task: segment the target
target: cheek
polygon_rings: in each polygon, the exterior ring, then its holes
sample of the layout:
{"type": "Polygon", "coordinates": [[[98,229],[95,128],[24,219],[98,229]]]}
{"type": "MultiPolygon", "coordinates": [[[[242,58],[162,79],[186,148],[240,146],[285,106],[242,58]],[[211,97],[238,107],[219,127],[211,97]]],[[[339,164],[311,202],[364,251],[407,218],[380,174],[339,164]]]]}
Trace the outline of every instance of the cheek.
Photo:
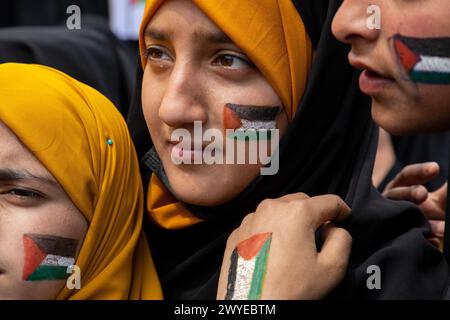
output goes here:
{"type": "Polygon", "coordinates": [[[7,292],[3,292],[0,284],[0,297],[6,297],[5,294],[11,298],[26,299],[53,299],[64,285],[67,277],[67,264],[74,264],[78,251],[86,234],[88,225],[82,214],[72,205],[60,203],[42,206],[38,208],[19,209],[17,208],[8,210],[8,215],[2,215],[0,224],[1,236],[0,259],[2,267],[6,268],[6,276],[4,285],[9,288],[7,292]],[[61,259],[56,257],[65,257],[61,259]]]}
{"type": "Polygon", "coordinates": [[[448,85],[419,85],[419,90],[421,94],[420,109],[421,117],[426,118],[422,121],[429,124],[432,129],[434,126],[436,130],[448,130],[450,123],[450,114],[448,111],[450,108],[450,91],[448,85]]]}
{"type": "Polygon", "coordinates": [[[230,103],[232,104],[262,106],[282,106],[281,100],[273,89],[262,76],[242,84],[233,84],[211,83],[207,92],[209,106],[214,106],[209,110],[214,110],[210,113],[209,117],[212,127],[228,129],[226,128],[235,129],[228,126],[225,124],[231,120],[227,118],[226,105],[230,103]]]}

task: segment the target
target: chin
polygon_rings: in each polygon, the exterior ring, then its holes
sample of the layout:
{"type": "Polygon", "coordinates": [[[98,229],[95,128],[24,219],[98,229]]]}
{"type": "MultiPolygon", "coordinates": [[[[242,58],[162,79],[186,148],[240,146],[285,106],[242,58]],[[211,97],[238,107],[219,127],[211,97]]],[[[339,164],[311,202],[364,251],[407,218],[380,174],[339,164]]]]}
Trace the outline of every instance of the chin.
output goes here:
{"type": "Polygon", "coordinates": [[[172,186],[173,191],[176,198],[181,201],[185,203],[198,206],[211,207],[221,205],[227,202],[234,197],[226,197],[226,194],[222,193],[223,194],[215,194],[217,193],[212,194],[205,190],[203,191],[199,190],[199,192],[192,192],[192,189],[187,190],[184,188],[180,189],[172,186]]]}
{"type": "Polygon", "coordinates": [[[403,117],[398,107],[394,106],[387,106],[372,99],[372,117],[374,121],[377,125],[385,130],[392,135],[401,136],[410,135],[421,131],[419,127],[414,126],[414,122],[412,122],[403,117]]]}

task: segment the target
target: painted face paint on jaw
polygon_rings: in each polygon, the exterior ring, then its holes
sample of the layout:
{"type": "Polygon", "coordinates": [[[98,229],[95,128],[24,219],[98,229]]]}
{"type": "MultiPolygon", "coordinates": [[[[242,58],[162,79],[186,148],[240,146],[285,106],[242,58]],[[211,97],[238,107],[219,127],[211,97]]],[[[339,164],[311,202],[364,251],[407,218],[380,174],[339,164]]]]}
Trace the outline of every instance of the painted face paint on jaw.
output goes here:
{"type": "Polygon", "coordinates": [[[250,136],[245,132],[248,130],[252,130],[256,131],[256,139],[271,139],[270,131],[277,129],[276,118],[282,110],[282,107],[276,106],[259,106],[243,105],[228,103],[224,109],[224,125],[225,129],[232,129],[236,131],[232,134],[229,134],[227,138],[240,140],[250,136]]]}
{"type": "Polygon", "coordinates": [[[67,268],[75,263],[75,257],[78,245],[78,241],[74,239],[65,238],[48,235],[32,234],[26,234],[23,236],[24,252],[25,256],[24,258],[23,281],[30,281],[55,280],[65,280],[71,275],[67,273],[67,268]]]}
{"type": "Polygon", "coordinates": [[[272,233],[258,234],[240,243],[232,253],[228,276],[227,292],[225,300],[260,300],[264,283],[264,279],[266,274],[267,263],[272,237],[272,233]]]}
{"type": "Polygon", "coordinates": [[[450,84],[450,38],[419,38],[407,37],[397,34],[393,38],[394,47],[399,61],[412,81],[417,83],[428,84],[450,84]]]}

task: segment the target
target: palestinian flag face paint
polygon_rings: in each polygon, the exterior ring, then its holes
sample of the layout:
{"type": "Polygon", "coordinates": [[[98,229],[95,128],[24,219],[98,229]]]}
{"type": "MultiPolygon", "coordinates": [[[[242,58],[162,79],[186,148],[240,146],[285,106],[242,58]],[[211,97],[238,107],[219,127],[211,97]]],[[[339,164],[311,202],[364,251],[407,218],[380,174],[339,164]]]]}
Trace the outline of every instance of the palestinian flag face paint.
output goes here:
{"type": "Polygon", "coordinates": [[[71,275],[67,273],[67,267],[75,264],[75,258],[78,242],[77,240],[47,235],[33,234],[25,234],[23,237],[24,250],[25,256],[23,274],[22,279],[26,281],[59,280],[65,280],[71,275]]]}
{"type": "Polygon", "coordinates": [[[417,38],[405,37],[398,34],[394,36],[394,47],[400,62],[406,71],[411,80],[417,83],[430,84],[450,84],[450,38],[417,38]]]}
{"type": "Polygon", "coordinates": [[[263,287],[271,241],[272,237],[272,233],[258,234],[240,243],[232,253],[228,277],[227,291],[225,300],[260,300],[263,287]]]}
{"type": "Polygon", "coordinates": [[[276,123],[276,118],[283,108],[276,106],[254,106],[233,104],[229,103],[224,107],[224,123],[225,129],[231,129],[235,131],[231,134],[227,134],[229,139],[242,140],[250,139],[253,137],[256,139],[264,139],[271,140],[271,130],[275,130],[277,128],[276,123]]]}

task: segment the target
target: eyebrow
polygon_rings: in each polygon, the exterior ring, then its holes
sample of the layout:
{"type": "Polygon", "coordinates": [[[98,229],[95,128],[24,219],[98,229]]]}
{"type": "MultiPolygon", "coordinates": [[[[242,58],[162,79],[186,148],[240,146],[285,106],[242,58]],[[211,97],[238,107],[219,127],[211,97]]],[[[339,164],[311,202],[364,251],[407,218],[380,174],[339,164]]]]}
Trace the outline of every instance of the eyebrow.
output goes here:
{"type": "MultiPolygon", "coordinates": [[[[194,32],[194,40],[200,42],[206,43],[223,44],[235,44],[227,35],[222,32],[194,32]]],[[[155,40],[162,41],[168,41],[173,39],[173,32],[165,32],[161,30],[154,28],[147,28],[145,31],[145,36],[155,40]]]]}
{"type": "Polygon", "coordinates": [[[22,169],[24,170],[11,169],[7,168],[9,169],[0,169],[0,181],[15,181],[28,180],[37,181],[41,183],[55,187],[59,186],[58,185],[56,181],[49,177],[35,175],[27,170],[22,169]]]}

